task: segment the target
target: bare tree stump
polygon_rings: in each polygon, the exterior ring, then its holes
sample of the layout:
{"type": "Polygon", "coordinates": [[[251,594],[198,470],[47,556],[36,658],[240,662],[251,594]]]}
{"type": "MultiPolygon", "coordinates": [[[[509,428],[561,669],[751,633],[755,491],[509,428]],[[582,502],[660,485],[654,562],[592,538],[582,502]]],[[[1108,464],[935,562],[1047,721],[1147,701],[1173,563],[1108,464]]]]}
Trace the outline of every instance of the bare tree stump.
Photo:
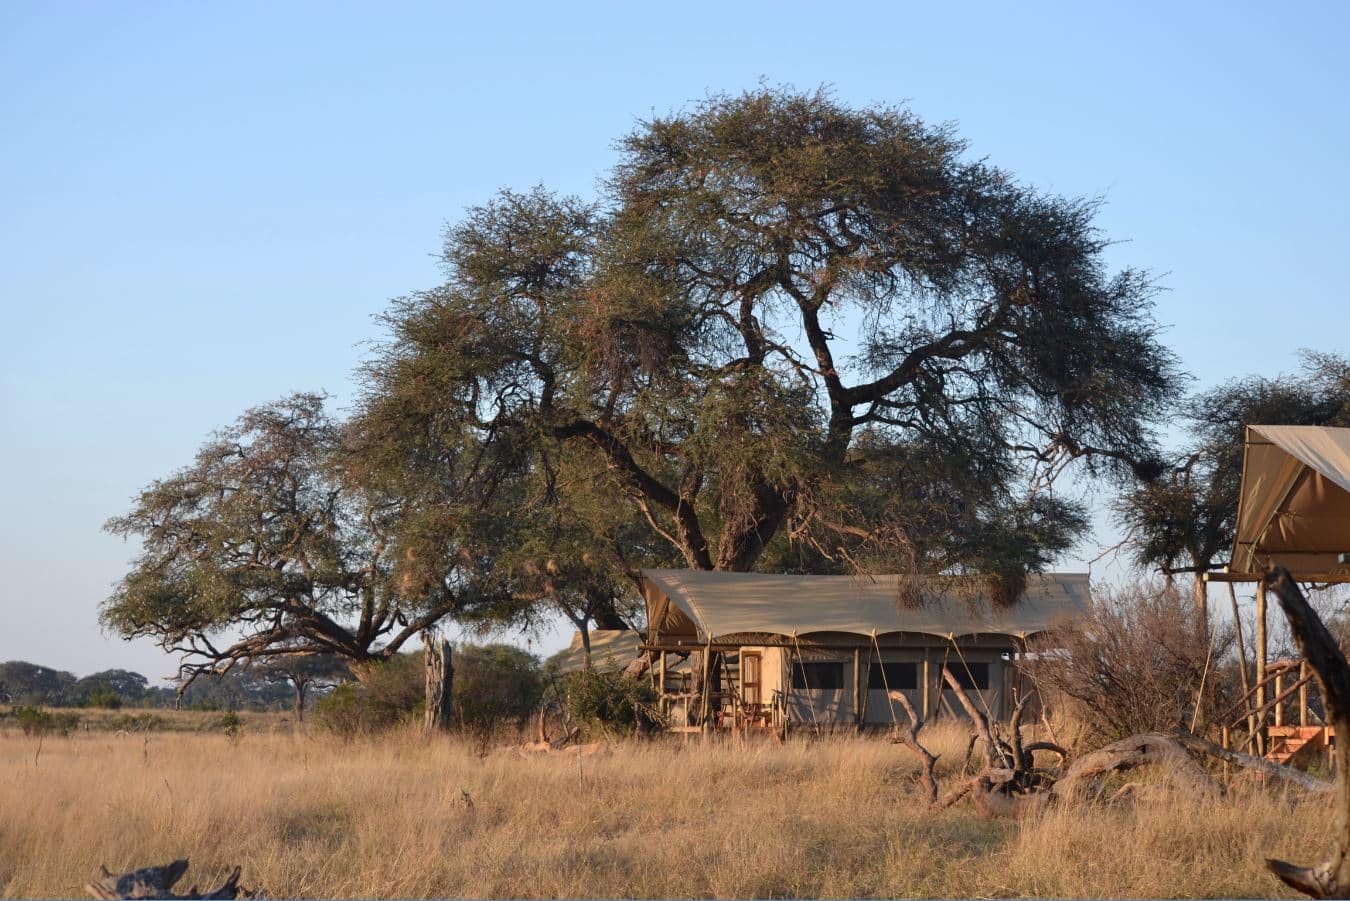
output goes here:
{"type": "Polygon", "coordinates": [[[445,732],[451,729],[453,712],[452,692],[453,684],[453,670],[450,645],[434,629],[424,632],[426,689],[424,721],[424,732],[445,732]]]}
{"type": "Polygon", "coordinates": [[[88,883],[85,887],[92,897],[106,901],[118,899],[229,899],[244,898],[249,899],[266,897],[262,892],[251,892],[238,886],[241,868],[235,867],[230,877],[217,889],[203,894],[194,886],[185,894],[176,894],[171,890],[187,871],[189,864],[187,859],[178,859],[166,865],[143,868],[117,876],[102,867],[102,878],[88,883]]]}
{"type": "Polygon", "coordinates": [[[1335,850],[1327,861],[1311,867],[1299,866],[1273,859],[1267,859],[1267,867],[1285,884],[1314,898],[1350,898],[1350,782],[1347,778],[1347,769],[1350,765],[1350,666],[1341,650],[1286,569],[1277,566],[1266,574],[1263,585],[1275,593],[1304,659],[1316,674],[1322,685],[1328,723],[1335,728],[1335,751],[1336,772],[1335,789],[1335,850]]]}

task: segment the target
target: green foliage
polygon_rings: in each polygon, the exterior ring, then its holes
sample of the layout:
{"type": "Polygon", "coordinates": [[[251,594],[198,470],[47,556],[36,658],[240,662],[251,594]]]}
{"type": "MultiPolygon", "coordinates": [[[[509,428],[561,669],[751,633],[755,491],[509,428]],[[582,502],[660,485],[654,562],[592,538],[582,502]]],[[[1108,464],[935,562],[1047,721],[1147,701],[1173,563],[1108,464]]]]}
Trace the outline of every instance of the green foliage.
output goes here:
{"type": "Polygon", "coordinates": [[[111,686],[105,683],[101,683],[92,687],[85,696],[84,706],[111,709],[120,709],[124,703],[122,699],[111,686]]]}
{"type": "Polygon", "coordinates": [[[54,706],[67,703],[74,687],[78,680],[70,673],[23,661],[9,661],[0,664],[0,687],[10,703],[30,706],[43,705],[54,706]]]}
{"type": "Polygon", "coordinates": [[[618,673],[591,669],[575,671],[565,675],[562,681],[564,705],[568,716],[575,721],[588,724],[601,730],[617,730],[623,732],[646,730],[660,724],[656,707],[657,697],[655,691],[646,681],[626,678],[618,673]]]}
{"type": "Polygon", "coordinates": [[[236,738],[240,733],[242,726],[242,722],[238,714],[232,710],[223,714],[216,725],[230,738],[236,738]]]}
{"type": "Polygon", "coordinates": [[[1123,496],[1116,505],[1117,518],[1132,533],[1137,561],[1165,572],[1202,571],[1214,567],[1230,554],[1235,530],[1246,426],[1252,424],[1350,426],[1350,358],[1304,351],[1302,373],[1272,378],[1250,377],[1234,381],[1191,398],[1183,408],[1190,431],[1187,441],[1162,478],[1140,484],[1123,496]]]}
{"type": "Polygon", "coordinates": [[[1002,573],[1043,566],[1087,528],[1082,508],[1046,491],[1051,479],[1076,459],[1095,473],[1145,468],[1152,447],[1148,422],[1175,397],[1176,362],[1158,341],[1148,277],[1136,271],[1108,272],[1093,202],[1042,195],[969,155],[952,132],[893,107],[848,108],[827,93],[760,89],[645,122],[620,143],[620,158],[595,205],[538,191],[502,194],[447,230],[443,285],[394,302],[385,319],[392,337],[368,369],[367,393],[354,428],[370,472],[410,500],[419,554],[430,559],[459,544],[435,536],[469,521],[527,617],[538,601],[560,605],[575,620],[586,617],[590,596],[633,596],[625,578],[641,565],[679,564],[706,570],[984,569],[1002,573]],[[456,504],[467,470],[495,513],[456,504]]]}
{"type": "Polygon", "coordinates": [[[158,731],[164,728],[165,722],[163,717],[147,712],[140,713],[123,713],[106,721],[105,728],[109,731],[144,732],[158,731]]]}
{"type": "Polygon", "coordinates": [[[314,709],[315,719],[320,726],[337,734],[348,737],[379,732],[416,719],[424,706],[424,677],[422,655],[418,653],[398,654],[390,660],[369,665],[362,674],[362,682],[349,682],[338,686],[328,695],[316,701],[314,709]]]}
{"type": "Polygon", "coordinates": [[[518,726],[537,710],[544,691],[544,680],[538,658],[516,647],[502,644],[490,644],[485,646],[461,645],[455,649],[452,658],[455,673],[453,691],[455,721],[462,726],[475,730],[487,731],[504,726],[518,726]]]}
{"type": "Polygon", "coordinates": [[[12,711],[12,715],[16,720],[25,735],[33,735],[48,732],[52,723],[52,717],[50,713],[31,706],[19,706],[12,711]]]}
{"type": "Polygon", "coordinates": [[[142,491],[129,513],[106,523],[110,533],[140,539],[143,552],[100,609],[103,626],[124,637],[149,636],[167,650],[182,652],[185,675],[212,675],[235,664],[261,661],[275,654],[335,656],[356,663],[395,654],[403,644],[453,612],[468,617],[478,606],[489,607],[507,596],[492,583],[486,543],[469,547],[456,542],[451,508],[443,504],[430,513],[444,527],[423,535],[419,509],[407,509],[408,497],[381,493],[373,482],[361,478],[364,466],[351,451],[349,430],[326,413],[321,395],[298,394],[248,412],[201,447],[193,463],[142,491]],[[238,633],[235,641],[219,644],[222,632],[238,633]]]}
{"type": "Polygon", "coordinates": [[[63,711],[53,712],[26,705],[13,707],[10,713],[25,735],[41,735],[53,733],[66,736],[79,727],[81,719],[77,713],[63,711]]]}
{"type": "MultiPolygon", "coordinates": [[[[537,709],[545,687],[538,658],[510,645],[492,644],[481,646],[465,644],[454,647],[451,660],[454,671],[453,695],[454,719],[459,727],[478,731],[517,726],[537,709]]],[[[420,652],[399,655],[386,662],[378,663],[364,669],[362,682],[344,682],[314,704],[315,720],[324,728],[345,736],[374,733],[419,720],[424,706],[424,659],[420,652]]]]}

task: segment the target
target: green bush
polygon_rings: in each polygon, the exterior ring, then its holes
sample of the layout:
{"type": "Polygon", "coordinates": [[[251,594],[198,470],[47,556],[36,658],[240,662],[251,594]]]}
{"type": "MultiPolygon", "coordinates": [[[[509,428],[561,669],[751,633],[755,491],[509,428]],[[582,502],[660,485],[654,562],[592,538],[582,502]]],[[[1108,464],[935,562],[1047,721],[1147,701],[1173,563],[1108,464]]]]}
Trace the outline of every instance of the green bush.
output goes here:
{"type": "Polygon", "coordinates": [[[545,683],[538,658],[516,647],[502,644],[491,644],[483,646],[463,645],[455,649],[452,659],[454,671],[453,698],[455,719],[462,727],[478,732],[485,732],[504,727],[517,728],[536,711],[543,695],[545,683]]]}
{"type": "Polygon", "coordinates": [[[237,713],[232,710],[223,714],[218,721],[218,725],[228,737],[233,738],[238,737],[243,723],[237,713]]]}
{"type": "Polygon", "coordinates": [[[163,718],[155,714],[142,712],[136,714],[124,713],[108,720],[105,727],[108,731],[154,731],[162,728],[164,724],[163,718]]]}
{"type": "Polygon", "coordinates": [[[12,715],[16,720],[25,735],[33,735],[45,733],[51,729],[53,720],[52,715],[47,712],[31,706],[20,706],[13,709],[12,715]]]}
{"type": "Polygon", "coordinates": [[[587,724],[602,731],[616,730],[624,732],[645,731],[659,725],[656,692],[646,681],[626,678],[620,673],[593,670],[582,670],[565,674],[562,684],[566,713],[574,721],[587,724]]]}
{"type": "Polygon", "coordinates": [[[367,667],[363,682],[344,683],[314,704],[314,719],[322,727],[339,735],[350,736],[379,732],[419,717],[423,708],[425,691],[422,653],[399,654],[389,661],[367,667]]]}
{"type": "Polygon", "coordinates": [[[93,687],[85,698],[84,706],[111,709],[120,709],[123,705],[122,699],[113,688],[105,683],[101,683],[93,687]]]}
{"type": "Polygon", "coordinates": [[[68,735],[80,725],[80,715],[69,712],[49,712],[30,706],[19,706],[12,709],[11,715],[17,722],[25,735],[38,735],[52,733],[68,735]]]}
{"type": "MultiPolygon", "coordinates": [[[[494,644],[479,646],[464,644],[452,651],[454,721],[462,728],[484,733],[500,727],[517,727],[537,709],[545,687],[538,658],[510,645],[494,644]]],[[[425,702],[425,678],[422,652],[410,652],[369,668],[360,683],[344,683],[315,703],[315,721],[324,728],[346,736],[378,732],[421,718],[425,702]]]]}

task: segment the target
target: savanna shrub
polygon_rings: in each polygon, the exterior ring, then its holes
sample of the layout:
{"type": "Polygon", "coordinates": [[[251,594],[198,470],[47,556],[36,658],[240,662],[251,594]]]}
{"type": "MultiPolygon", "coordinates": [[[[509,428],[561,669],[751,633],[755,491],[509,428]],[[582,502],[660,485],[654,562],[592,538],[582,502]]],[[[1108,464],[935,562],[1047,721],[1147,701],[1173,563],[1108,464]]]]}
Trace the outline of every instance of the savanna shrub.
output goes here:
{"type": "Polygon", "coordinates": [[[123,700],[111,686],[102,683],[95,686],[88,694],[84,701],[84,706],[103,708],[112,710],[119,709],[123,706],[123,700]]]}
{"type": "MultiPolygon", "coordinates": [[[[1212,684],[1214,667],[1232,650],[1232,633],[1220,632],[1214,636],[1212,651],[1198,634],[1197,612],[1192,602],[1171,588],[1132,587],[1098,594],[1090,603],[1086,618],[1036,638],[1023,666],[1050,702],[1067,703],[1090,730],[1106,738],[1189,726],[1208,660],[1212,684]]],[[[1201,720],[1215,715],[1215,694],[1207,690],[1202,701],[1201,720]]]]}
{"type": "Polygon", "coordinates": [[[602,731],[615,730],[625,732],[644,731],[659,724],[656,692],[646,681],[627,678],[619,673],[592,669],[572,672],[565,675],[562,682],[564,707],[568,716],[574,721],[587,724],[602,731]]]}
{"type": "Polygon", "coordinates": [[[12,709],[12,714],[25,735],[31,735],[42,734],[50,730],[53,724],[53,719],[50,713],[31,706],[19,706],[12,709]]]}
{"type": "Polygon", "coordinates": [[[314,718],[321,727],[344,736],[368,734],[388,729],[419,716],[424,704],[425,688],[422,653],[399,654],[388,661],[367,666],[360,682],[343,683],[315,703],[314,718]]]}
{"type": "Polygon", "coordinates": [[[538,707],[544,692],[545,683],[539,660],[534,655],[513,646],[501,644],[467,645],[457,646],[451,658],[454,671],[453,698],[455,719],[462,727],[481,732],[504,727],[519,727],[538,707]]]}

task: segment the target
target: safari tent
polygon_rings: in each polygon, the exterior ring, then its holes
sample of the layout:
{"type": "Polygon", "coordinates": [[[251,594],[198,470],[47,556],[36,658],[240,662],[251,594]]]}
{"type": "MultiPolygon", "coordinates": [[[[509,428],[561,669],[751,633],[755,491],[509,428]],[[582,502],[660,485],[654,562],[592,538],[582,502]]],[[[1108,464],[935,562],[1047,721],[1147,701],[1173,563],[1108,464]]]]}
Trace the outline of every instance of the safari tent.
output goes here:
{"type": "Polygon", "coordinates": [[[925,718],[958,710],[954,694],[941,683],[944,664],[967,691],[991,716],[1006,717],[1016,691],[1014,663],[1029,637],[1083,614],[1088,598],[1087,574],[1032,574],[1022,594],[1009,604],[990,599],[991,582],[985,577],[819,576],[647,569],[642,573],[649,628],[642,648],[654,657],[653,676],[664,715],[676,731],[707,731],[724,728],[881,727],[906,719],[890,693],[900,691],[925,718]]]}
{"type": "Polygon", "coordinates": [[[1252,687],[1244,695],[1242,716],[1249,741],[1281,763],[1314,739],[1329,746],[1330,731],[1313,723],[1307,695],[1313,676],[1302,660],[1269,661],[1268,607],[1264,577],[1269,567],[1285,567],[1295,582],[1329,584],[1350,582],[1350,427],[1249,425],[1245,431],[1242,472],[1231,561],[1222,571],[1203,574],[1206,582],[1227,582],[1236,619],[1237,599],[1232,583],[1254,583],[1256,587],[1255,635],[1256,655],[1252,687]],[[1284,707],[1296,694],[1296,726],[1286,722],[1284,707]]]}
{"type": "Polygon", "coordinates": [[[1296,581],[1350,581],[1350,563],[1341,562],[1340,556],[1350,551],[1350,428],[1252,425],[1247,430],[1233,554],[1228,574],[1256,578],[1269,566],[1278,565],[1289,569],[1296,581]]]}

